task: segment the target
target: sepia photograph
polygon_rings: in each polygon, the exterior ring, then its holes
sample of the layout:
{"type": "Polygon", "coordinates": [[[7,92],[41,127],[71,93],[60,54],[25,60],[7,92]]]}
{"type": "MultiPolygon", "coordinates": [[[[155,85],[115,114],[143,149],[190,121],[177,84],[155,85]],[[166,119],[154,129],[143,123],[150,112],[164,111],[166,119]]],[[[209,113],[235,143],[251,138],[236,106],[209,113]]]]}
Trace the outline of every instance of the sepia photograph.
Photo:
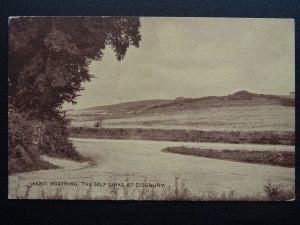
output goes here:
{"type": "Polygon", "coordinates": [[[192,17],[126,17],[120,16],[18,17],[9,17],[8,31],[8,199],[90,200],[223,201],[295,201],[295,25],[293,19],[251,18],[192,17]]]}

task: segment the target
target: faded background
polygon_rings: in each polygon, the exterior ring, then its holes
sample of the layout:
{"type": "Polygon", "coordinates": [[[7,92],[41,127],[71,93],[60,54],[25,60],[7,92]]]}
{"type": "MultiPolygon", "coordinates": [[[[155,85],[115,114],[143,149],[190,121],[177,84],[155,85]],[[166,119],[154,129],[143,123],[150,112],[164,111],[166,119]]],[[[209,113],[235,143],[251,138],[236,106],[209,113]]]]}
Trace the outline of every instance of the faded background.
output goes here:
{"type": "Polygon", "coordinates": [[[142,40],[139,48],[130,47],[123,61],[117,61],[112,50],[108,47],[104,53],[104,57],[102,61],[91,63],[90,72],[95,75],[96,79],[84,84],[85,90],[79,93],[83,96],[78,97],[78,105],[65,104],[65,109],[72,108],[78,109],[93,106],[111,104],[122,102],[149,99],[173,99],[177,97],[189,97],[218,96],[230,94],[240,90],[245,90],[258,93],[287,95],[294,90],[294,25],[292,20],[282,19],[247,19],[225,18],[169,18],[141,17],[141,30],[142,40]]]}

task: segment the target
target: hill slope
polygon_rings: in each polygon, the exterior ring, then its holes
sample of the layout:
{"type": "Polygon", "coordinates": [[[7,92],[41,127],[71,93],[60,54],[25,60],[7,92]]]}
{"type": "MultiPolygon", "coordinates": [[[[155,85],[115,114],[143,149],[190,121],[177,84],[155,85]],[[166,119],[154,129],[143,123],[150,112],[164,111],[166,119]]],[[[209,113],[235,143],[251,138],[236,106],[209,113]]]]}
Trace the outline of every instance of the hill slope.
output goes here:
{"type": "Polygon", "coordinates": [[[269,105],[281,105],[289,107],[294,107],[295,103],[295,99],[289,96],[269,95],[260,94],[252,93],[245,91],[240,91],[233,94],[225,96],[211,96],[199,98],[184,98],[180,97],[173,100],[148,100],[132,102],[128,102],[111,105],[93,107],[71,112],[69,114],[77,114],[80,112],[86,115],[91,114],[121,115],[119,114],[127,115],[147,114],[158,113],[171,112],[193,110],[205,108],[227,107],[234,106],[246,106],[269,105]]]}

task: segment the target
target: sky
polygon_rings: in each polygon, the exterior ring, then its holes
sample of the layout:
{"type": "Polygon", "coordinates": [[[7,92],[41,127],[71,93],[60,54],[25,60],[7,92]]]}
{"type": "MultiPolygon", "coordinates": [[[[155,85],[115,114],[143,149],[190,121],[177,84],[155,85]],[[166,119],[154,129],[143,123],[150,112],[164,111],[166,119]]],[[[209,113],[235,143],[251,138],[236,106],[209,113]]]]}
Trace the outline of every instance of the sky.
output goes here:
{"type": "Polygon", "coordinates": [[[286,95],[295,89],[294,31],[294,21],[286,19],[249,19],[227,18],[198,18],[140,17],[141,24],[140,33],[142,37],[139,48],[130,46],[123,61],[119,62],[110,47],[106,47],[102,61],[91,62],[89,70],[95,77],[91,82],[84,83],[85,90],[81,91],[76,105],[64,104],[65,109],[73,108],[77,109],[95,106],[113,104],[131,101],[151,99],[174,99],[178,97],[188,97],[195,98],[207,96],[223,96],[242,90],[264,94],[281,94],[286,95]]]}

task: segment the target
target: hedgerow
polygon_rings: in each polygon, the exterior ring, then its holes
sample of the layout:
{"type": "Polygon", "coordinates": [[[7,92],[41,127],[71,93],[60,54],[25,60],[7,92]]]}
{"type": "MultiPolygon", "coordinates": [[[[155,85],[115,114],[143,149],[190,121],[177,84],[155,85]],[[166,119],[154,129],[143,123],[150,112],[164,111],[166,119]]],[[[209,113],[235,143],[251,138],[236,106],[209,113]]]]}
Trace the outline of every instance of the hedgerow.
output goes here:
{"type": "Polygon", "coordinates": [[[38,146],[34,145],[33,140],[33,125],[31,121],[26,114],[18,112],[10,107],[8,114],[8,166],[8,170],[9,174],[24,172],[35,170],[43,169],[58,168],[51,164],[40,159],[40,152],[38,146]]]}
{"type": "Polygon", "coordinates": [[[39,157],[43,154],[80,161],[87,160],[77,152],[68,137],[68,133],[67,128],[68,120],[62,116],[60,120],[45,120],[41,122],[44,124],[43,139],[39,142],[34,144],[34,125],[41,121],[39,121],[30,117],[28,114],[19,112],[9,105],[8,119],[8,170],[9,174],[45,169],[58,168],[58,167],[43,160],[39,157]]]}

